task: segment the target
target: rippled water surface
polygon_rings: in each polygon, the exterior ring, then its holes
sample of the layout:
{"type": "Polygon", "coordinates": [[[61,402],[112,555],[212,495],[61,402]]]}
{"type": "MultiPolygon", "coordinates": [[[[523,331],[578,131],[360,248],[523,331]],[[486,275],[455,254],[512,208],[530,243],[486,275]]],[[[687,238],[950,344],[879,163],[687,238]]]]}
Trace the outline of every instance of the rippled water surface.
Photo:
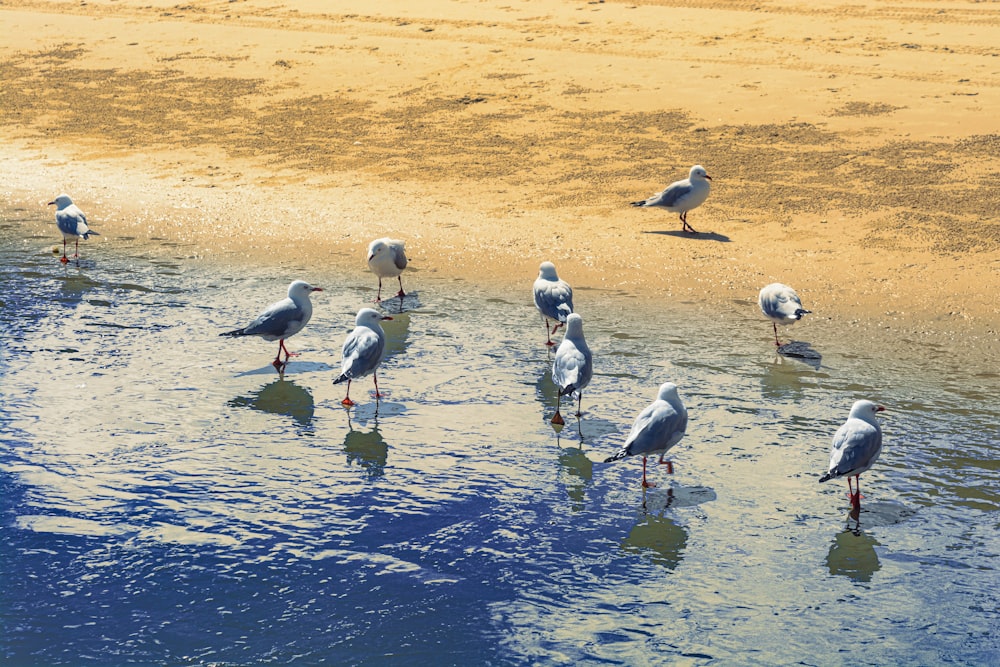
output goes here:
{"type": "Polygon", "coordinates": [[[576,300],[595,359],[596,374],[583,399],[584,415],[557,433],[548,421],[556,405],[542,325],[526,289],[510,294],[414,271],[403,278],[414,293],[387,325],[389,351],[378,380],[387,395],[376,408],[370,378],[352,385],[353,410],[341,407],[343,386],[331,384],[354,312],[375,296],[371,274],[337,275],[315,266],[220,267],[113,237],[85,246],[82,266],[63,266],[47,251],[57,237],[35,212],[12,212],[0,222],[2,287],[0,381],[2,532],[0,662],[8,665],[238,664],[866,664],[995,664],[998,658],[998,370],[992,361],[957,363],[945,351],[908,340],[895,358],[819,315],[789,331],[823,357],[809,362],[776,356],[768,327],[749,300],[714,311],[690,303],[658,307],[640,297],[578,287],[576,300]],[[830,436],[861,396],[886,404],[883,459],[861,479],[865,498],[859,524],[847,517],[846,483],[816,484],[827,463],[830,436]],[[600,463],[619,448],[633,419],[667,379],[676,382],[691,415],[687,436],[672,452],[675,475],[652,465],[656,488],[643,492],[640,460],[600,463]],[[297,277],[320,285],[313,322],[288,345],[299,353],[281,378],[270,365],[278,344],[217,337],[244,324],[297,277]]]}

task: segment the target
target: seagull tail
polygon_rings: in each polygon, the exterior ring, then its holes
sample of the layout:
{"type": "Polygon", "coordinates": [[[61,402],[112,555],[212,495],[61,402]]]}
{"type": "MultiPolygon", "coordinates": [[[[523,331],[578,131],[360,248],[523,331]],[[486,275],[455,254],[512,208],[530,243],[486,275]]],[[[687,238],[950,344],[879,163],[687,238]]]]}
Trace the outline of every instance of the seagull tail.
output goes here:
{"type": "Polygon", "coordinates": [[[88,230],[87,232],[82,235],[85,240],[89,239],[89,236],[94,235],[92,236],[97,236],[101,235],[97,232],[92,230],[88,230]]]}
{"type": "Polygon", "coordinates": [[[246,335],[244,327],[239,329],[218,334],[221,336],[237,337],[246,335]]]}
{"type": "Polygon", "coordinates": [[[822,483],[839,476],[839,474],[835,471],[831,471],[820,477],[818,481],[822,483]]]}
{"type": "Polygon", "coordinates": [[[564,396],[573,393],[576,389],[575,384],[571,384],[566,387],[559,390],[559,396],[564,396]]]}
{"type": "Polygon", "coordinates": [[[633,206],[637,207],[641,207],[645,206],[645,200],[641,200],[643,201],[637,201],[629,203],[633,206]]]}
{"type": "Polygon", "coordinates": [[[616,461],[625,458],[629,455],[627,448],[623,448],[613,456],[608,458],[604,460],[604,463],[608,463],[616,461]]]}
{"type": "Polygon", "coordinates": [[[350,379],[347,375],[348,374],[341,374],[341,375],[333,380],[333,384],[339,384],[350,379]]]}
{"type": "Polygon", "coordinates": [[[795,311],[795,316],[798,321],[799,318],[800,320],[803,315],[807,314],[811,314],[812,311],[800,308],[795,311]]]}

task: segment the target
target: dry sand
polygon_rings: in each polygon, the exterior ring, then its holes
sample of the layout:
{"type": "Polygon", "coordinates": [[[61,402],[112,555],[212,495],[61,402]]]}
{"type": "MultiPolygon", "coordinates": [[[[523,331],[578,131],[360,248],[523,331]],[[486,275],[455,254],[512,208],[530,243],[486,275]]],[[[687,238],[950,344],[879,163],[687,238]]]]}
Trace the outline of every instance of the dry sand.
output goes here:
{"type": "Polygon", "coordinates": [[[1000,323],[1000,4],[993,2],[895,0],[851,4],[835,1],[654,0],[650,2],[418,0],[265,2],[261,0],[119,1],[4,0],[1,5],[0,162],[9,206],[37,206],[40,219],[51,220],[43,204],[62,190],[74,195],[108,245],[118,235],[192,242],[203,255],[225,261],[294,259],[361,269],[366,242],[385,233],[405,239],[415,269],[506,285],[530,285],[540,260],[551,259],[574,285],[643,291],[655,299],[754,300],[759,287],[774,280],[794,285],[812,310],[843,317],[909,321],[913,327],[973,333],[995,343],[1000,323]],[[695,162],[704,165],[715,180],[709,201],[688,216],[699,235],[684,235],[675,214],[627,206],[685,175],[695,162]]]}

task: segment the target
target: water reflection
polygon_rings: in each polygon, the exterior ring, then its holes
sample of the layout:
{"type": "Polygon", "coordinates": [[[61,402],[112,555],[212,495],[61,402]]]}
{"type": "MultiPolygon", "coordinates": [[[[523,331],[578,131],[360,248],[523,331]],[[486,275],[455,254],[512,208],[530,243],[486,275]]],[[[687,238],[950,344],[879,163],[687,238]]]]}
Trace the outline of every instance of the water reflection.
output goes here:
{"type": "Polygon", "coordinates": [[[808,365],[817,370],[821,367],[822,356],[819,352],[812,348],[808,342],[800,341],[793,341],[777,348],[778,357],[794,359],[808,365]]]}
{"type": "Polygon", "coordinates": [[[640,520],[621,543],[621,548],[625,552],[649,557],[653,562],[673,571],[683,559],[688,539],[688,531],[668,517],[644,512],[640,520]]]}
{"type": "Polygon", "coordinates": [[[560,477],[569,498],[571,510],[575,512],[579,512],[585,509],[584,503],[587,485],[592,482],[593,474],[593,463],[582,449],[583,443],[581,438],[580,447],[569,446],[565,447],[560,446],[559,453],[560,477]]]}
{"type": "Polygon", "coordinates": [[[873,574],[881,568],[878,556],[875,549],[880,543],[873,537],[861,531],[857,517],[852,515],[851,519],[856,523],[852,529],[849,521],[848,527],[836,536],[827,556],[826,563],[831,574],[843,576],[857,582],[867,582],[871,581],[873,574]]]}
{"type": "Polygon", "coordinates": [[[259,390],[244,397],[238,397],[229,401],[229,405],[233,407],[246,407],[266,413],[291,416],[300,426],[310,429],[306,433],[311,434],[311,428],[314,415],[314,401],[310,392],[293,381],[287,380],[282,376],[259,390]]]}
{"type": "Polygon", "coordinates": [[[347,456],[348,465],[357,465],[364,469],[368,478],[373,479],[383,476],[387,462],[388,450],[388,445],[382,436],[376,422],[369,432],[354,430],[349,421],[350,429],[344,439],[344,450],[347,456]]]}
{"type": "Polygon", "coordinates": [[[94,281],[86,275],[75,270],[75,267],[71,268],[67,267],[65,277],[59,279],[60,284],[59,291],[59,300],[67,305],[76,306],[82,302],[86,293],[91,290],[101,287],[101,283],[94,281]]]}

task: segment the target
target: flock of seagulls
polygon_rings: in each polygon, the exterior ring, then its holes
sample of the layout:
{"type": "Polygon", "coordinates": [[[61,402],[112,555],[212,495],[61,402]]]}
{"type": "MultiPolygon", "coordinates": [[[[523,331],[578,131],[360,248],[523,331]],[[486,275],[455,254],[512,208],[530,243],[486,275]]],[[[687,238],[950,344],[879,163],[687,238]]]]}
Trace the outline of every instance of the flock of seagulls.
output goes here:
{"type": "MultiPolygon", "coordinates": [[[[584,335],[582,316],[574,310],[572,287],[559,277],[554,263],[547,261],[540,263],[538,276],[533,285],[533,300],[546,328],[546,347],[556,346],[551,337],[563,326],[566,331],[553,356],[551,378],[557,390],[557,407],[551,423],[565,425],[561,410],[563,397],[577,398],[576,417],[582,417],[582,393],[593,377],[593,356],[584,335]]],[[[642,487],[656,486],[647,479],[647,457],[657,455],[669,474],[673,474],[673,463],[665,458],[668,451],[684,438],[689,418],[675,384],[668,381],[659,387],[656,399],[639,413],[620,451],[605,460],[605,464],[639,455],[643,460],[642,487]]],[[[847,420],[834,435],[828,472],[818,479],[822,482],[846,476],[852,512],[860,511],[860,475],[876,463],[882,448],[882,433],[876,414],[886,408],[866,399],[854,403],[847,420]]],[[[268,306],[246,326],[219,334],[228,337],[257,336],[280,345],[272,365],[283,374],[290,357],[298,355],[287,350],[284,341],[302,330],[310,320],[313,310],[310,295],[323,289],[297,279],[288,286],[287,297],[268,306]]],[[[351,382],[372,374],[376,401],[383,396],[378,388],[377,369],[385,354],[386,336],[380,322],[393,319],[374,308],[366,307],[357,312],[354,330],[347,335],[342,346],[342,366],[333,384],[348,383],[343,406],[355,406],[350,394],[351,382]]],[[[687,221],[687,213],[707,200],[711,179],[701,165],[692,166],[688,178],[674,183],[648,199],[631,203],[638,207],[658,207],[679,214],[683,232],[696,233],[687,221]]],[[[777,326],[793,324],[812,311],[806,310],[794,288],[775,282],[761,289],[757,300],[762,314],[772,322],[776,345],[780,349],[777,326]]],[[[399,285],[398,298],[405,297],[401,276],[407,265],[404,242],[385,237],[372,241],[367,250],[367,266],[379,278],[376,304],[381,302],[382,278],[397,278],[399,285]]],[[[57,206],[56,223],[63,236],[63,263],[67,263],[66,243],[73,239],[77,245],[74,257],[79,258],[79,240],[98,234],[88,227],[85,215],[66,194],[61,194],[48,204],[57,206]]]]}

